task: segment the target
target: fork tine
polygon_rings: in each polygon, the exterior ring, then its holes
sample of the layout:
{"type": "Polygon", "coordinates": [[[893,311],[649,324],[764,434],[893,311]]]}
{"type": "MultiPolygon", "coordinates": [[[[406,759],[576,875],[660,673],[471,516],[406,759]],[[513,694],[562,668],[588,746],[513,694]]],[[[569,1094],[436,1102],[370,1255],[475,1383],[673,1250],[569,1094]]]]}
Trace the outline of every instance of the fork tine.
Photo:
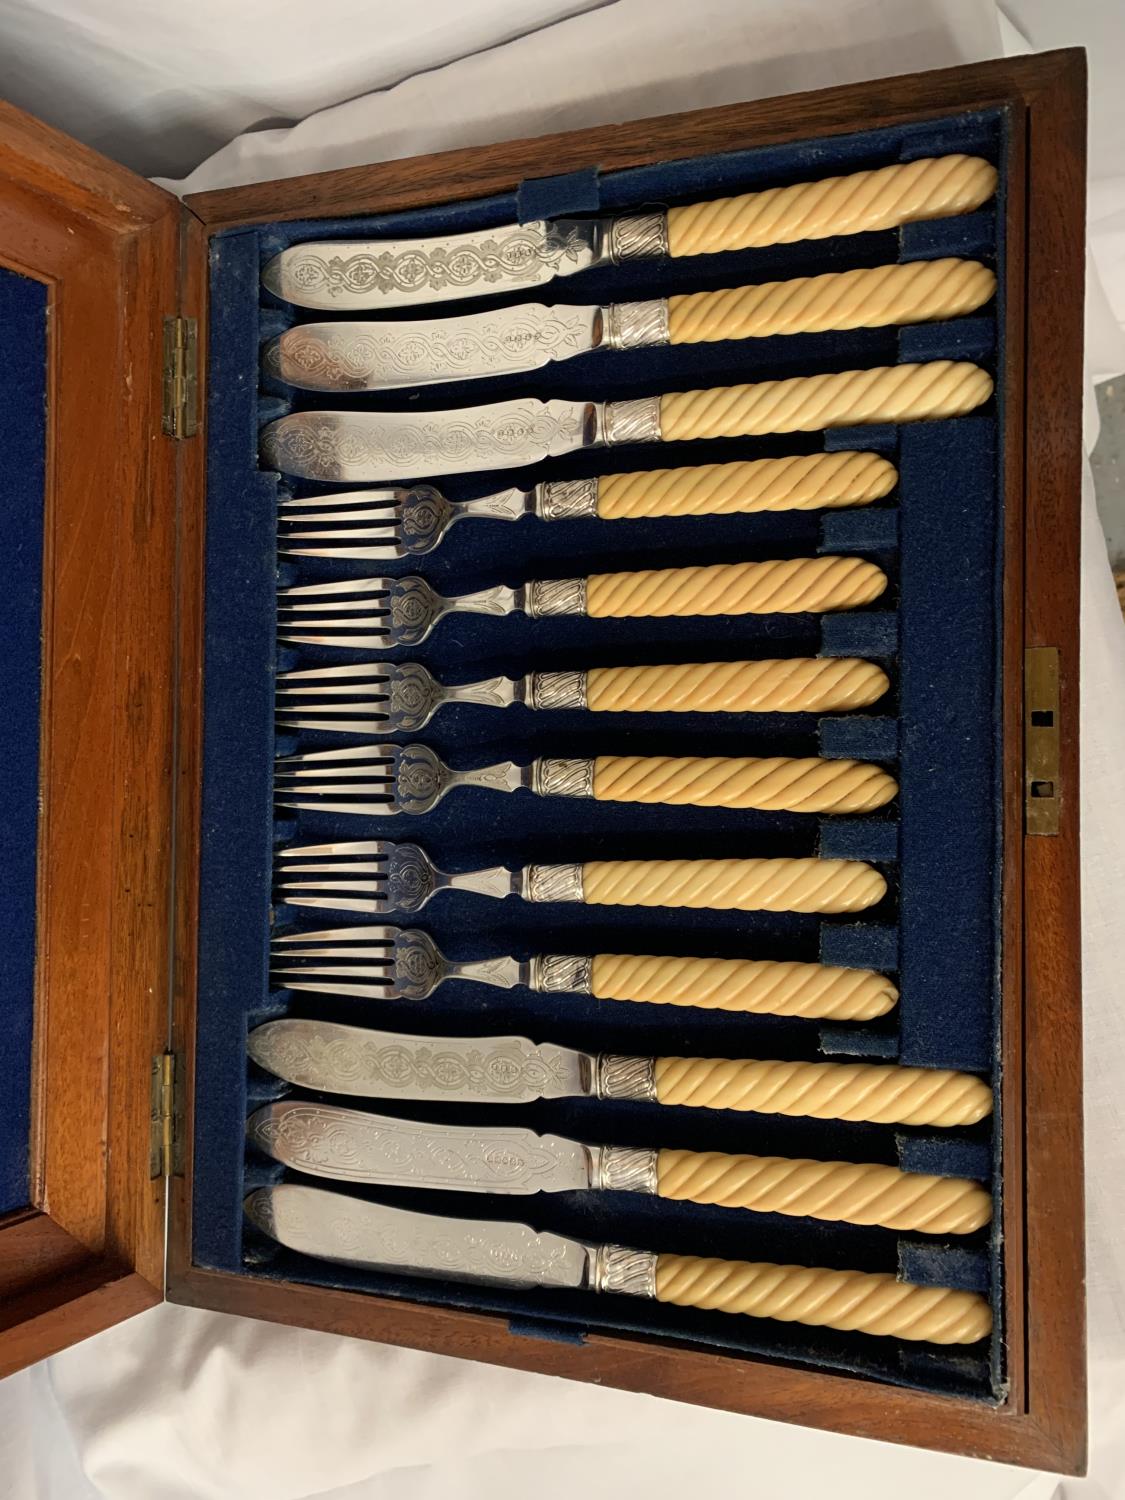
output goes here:
{"type": "Polygon", "coordinates": [[[279,599],[279,612],[303,615],[313,613],[334,616],[339,614],[364,612],[372,618],[389,616],[391,612],[389,603],[381,605],[378,600],[360,599],[356,600],[322,601],[303,603],[290,603],[279,599]]]}
{"type": "Polygon", "coordinates": [[[293,547],[282,544],[278,546],[278,555],[287,557],[344,558],[351,560],[380,561],[397,561],[405,555],[397,543],[378,547],[321,548],[293,547]]]}
{"type": "MultiPolygon", "coordinates": [[[[390,637],[388,631],[378,635],[354,635],[314,634],[298,633],[294,630],[278,629],[278,640],[289,643],[368,649],[388,649],[390,637]]],[[[325,622],[331,628],[337,622],[325,622]]]]}
{"type": "Polygon", "coordinates": [[[397,529],[397,522],[392,516],[382,525],[343,530],[317,531],[287,530],[280,536],[284,545],[293,541],[354,540],[373,540],[380,534],[389,533],[393,534],[397,529]]]}
{"type": "Polygon", "coordinates": [[[321,949],[288,948],[278,956],[282,958],[317,958],[334,961],[322,966],[299,966],[291,970],[280,971],[318,975],[340,973],[353,977],[365,977],[373,970],[385,969],[393,966],[394,960],[393,950],[388,949],[369,951],[363,948],[327,948],[321,949]],[[365,959],[364,964],[340,966],[335,960],[343,959],[365,959]]]}
{"type": "Polygon", "coordinates": [[[340,863],[315,861],[310,863],[298,863],[286,864],[277,869],[278,876],[317,874],[338,874],[347,875],[358,881],[363,877],[376,877],[384,875],[387,861],[377,862],[357,861],[353,863],[340,863]]]}
{"type": "Polygon", "coordinates": [[[350,759],[370,760],[398,762],[401,747],[393,743],[379,743],[329,750],[302,752],[276,758],[280,767],[311,762],[332,761],[344,761],[350,759]]]}
{"type": "Polygon", "coordinates": [[[361,503],[375,504],[379,503],[396,504],[400,502],[403,494],[402,489],[393,486],[337,492],[315,496],[296,497],[287,497],[280,502],[279,508],[282,512],[332,504],[341,505],[361,503]]]}
{"type": "Polygon", "coordinates": [[[364,939],[390,945],[396,941],[403,930],[397,926],[378,924],[359,924],[327,929],[306,930],[290,933],[275,935],[271,938],[272,945],[288,945],[296,942],[327,941],[364,939]]]}
{"type": "Polygon", "coordinates": [[[361,803],[314,801],[300,801],[279,799],[276,805],[281,808],[319,812],[339,812],[371,817],[376,817],[397,815],[403,811],[399,805],[389,799],[384,802],[369,802],[361,803]]]}
{"type": "Polygon", "coordinates": [[[287,846],[275,851],[279,859],[314,857],[323,855],[372,854],[384,860],[390,857],[390,853],[396,846],[383,840],[360,840],[326,843],[301,846],[287,846]]]}
{"type": "Polygon", "coordinates": [[[340,996],[379,1000],[403,998],[393,978],[381,985],[334,982],[304,981],[297,979],[291,979],[284,982],[283,987],[291,990],[340,996]]]}
{"type": "MultiPolygon", "coordinates": [[[[373,880],[357,878],[352,880],[307,880],[275,882],[274,890],[282,891],[361,891],[370,890],[374,884],[373,880]]],[[[327,873],[338,867],[324,866],[310,867],[313,872],[327,873]]]]}
{"type": "Polygon", "coordinates": [[[305,680],[329,678],[334,679],[348,679],[369,676],[377,676],[384,680],[388,674],[387,666],[380,663],[352,663],[349,664],[288,671],[278,674],[278,682],[299,682],[305,680]]]}
{"type": "MultiPolygon", "coordinates": [[[[277,714],[278,727],[288,730],[308,730],[329,732],[333,731],[360,734],[379,732],[386,727],[387,717],[375,718],[370,717],[350,719],[343,716],[333,719],[317,719],[291,718],[284,714],[277,714]]],[[[332,712],[327,709],[322,712],[332,712]]]]}
{"type": "Polygon", "coordinates": [[[309,908],[319,908],[377,914],[388,909],[384,898],[325,897],[292,895],[285,895],[281,900],[287,905],[309,908]]]}
{"type": "Polygon", "coordinates": [[[397,580],[383,576],[364,579],[344,580],[278,588],[279,599],[286,599],[301,596],[308,598],[346,594],[389,594],[397,580]]]}
{"type": "Polygon", "coordinates": [[[312,523],[327,523],[370,520],[388,525],[397,525],[401,517],[401,510],[391,502],[386,502],[382,506],[347,508],[339,510],[305,511],[295,515],[281,515],[280,519],[283,525],[300,525],[312,523]]]}

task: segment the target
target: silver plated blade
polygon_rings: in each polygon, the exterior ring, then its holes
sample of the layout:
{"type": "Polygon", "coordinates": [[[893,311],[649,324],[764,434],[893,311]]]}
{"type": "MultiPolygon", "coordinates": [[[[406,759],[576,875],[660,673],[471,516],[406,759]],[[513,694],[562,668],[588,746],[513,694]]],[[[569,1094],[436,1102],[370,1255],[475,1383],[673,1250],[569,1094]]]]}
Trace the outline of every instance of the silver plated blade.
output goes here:
{"type": "Polygon", "coordinates": [[[293,413],[266,425],[261,435],[261,461],[268,468],[309,480],[364,483],[526,465],[602,442],[600,408],[592,403],[557,401],[543,402],[528,398],[465,408],[428,412],[306,411],[293,413]]]}
{"type": "Polygon", "coordinates": [[[593,349],[601,341],[602,315],[597,306],[525,304],[452,318],[417,321],[350,321],[298,324],[267,344],[262,357],[265,369],[286,384],[302,389],[326,392],[365,392],[530,371],[593,349]]]}
{"type": "Polygon", "coordinates": [[[515,1223],[467,1220],[386,1207],[310,1186],[286,1183],[254,1190],[243,1203],[246,1216],[264,1233],[298,1253],[351,1265],[448,1280],[504,1284],[516,1287],[547,1286],[578,1288],[589,1284],[591,1252],[580,1242],[515,1223]]]}
{"type": "Polygon", "coordinates": [[[532,1193],[581,1190],[591,1187],[593,1163],[584,1145],[558,1136],[539,1136],[527,1129],[444,1126],[380,1116],[348,1108],[296,1100],[282,1100],[257,1110],[247,1124],[248,1137],[255,1146],[294,1170],[338,1180],[390,1186],[521,1195],[532,1193]]]}
{"type": "Polygon", "coordinates": [[[249,1055],[266,1070],[298,1086],[336,1094],[404,1100],[523,1104],[539,1099],[588,1095],[594,1060],[583,1053],[551,1044],[536,1045],[527,1038],[516,1036],[468,1037],[431,1037],[381,1031],[303,1018],[286,1018],[265,1023],[249,1034],[249,1055]]]}
{"type": "Polygon", "coordinates": [[[343,312],[435,303],[538,286],[593,265],[599,260],[604,230],[599,221],[538,221],[439,237],[380,241],[306,242],[283,251],[268,263],[261,274],[264,285],[278,297],[300,306],[343,312]]]}

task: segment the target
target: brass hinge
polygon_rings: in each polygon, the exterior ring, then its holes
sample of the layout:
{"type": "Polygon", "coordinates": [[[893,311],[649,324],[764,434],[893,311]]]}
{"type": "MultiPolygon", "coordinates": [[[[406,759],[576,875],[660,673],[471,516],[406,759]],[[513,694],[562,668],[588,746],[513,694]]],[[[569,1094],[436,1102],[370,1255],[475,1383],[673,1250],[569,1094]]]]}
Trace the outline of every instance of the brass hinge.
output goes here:
{"type": "Polygon", "coordinates": [[[1025,829],[1029,835],[1055,835],[1059,834],[1061,803],[1060,762],[1060,710],[1059,651],[1053,647],[1030,647],[1025,652],[1024,716],[1025,829]]]}
{"type": "Polygon", "coordinates": [[[150,1179],[183,1174],[183,1157],[182,1060],[170,1051],[152,1058],[150,1128],[150,1179]]]}
{"type": "Polygon", "coordinates": [[[163,327],[163,430],[166,435],[176,438],[190,438],[198,432],[198,327],[196,319],[181,317],[165,317],[163,327]]]}

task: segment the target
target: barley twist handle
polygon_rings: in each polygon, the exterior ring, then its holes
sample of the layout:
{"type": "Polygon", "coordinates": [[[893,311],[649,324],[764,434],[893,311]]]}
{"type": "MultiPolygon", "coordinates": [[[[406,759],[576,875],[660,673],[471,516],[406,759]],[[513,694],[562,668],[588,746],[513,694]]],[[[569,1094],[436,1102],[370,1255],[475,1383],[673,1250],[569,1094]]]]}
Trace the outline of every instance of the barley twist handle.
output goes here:
{"type": "Polygon", "coordinates": [[[982,1185],[965,1179],[907,1173],[893,1166],[661,1149],[657,1158],[657,1191],[660,1197],[765,1212],[928,1233],[967,1234],[989,1222],[992,1210],[991,1197],[982,1185]]]}
{"type": "Polygon", "coordinates": [[[916,261],[760,284],[740,288],[675,296],[668,299],[668,342],[682,344],[916,323],[968,314],[985,304],[995,292],[995,273],[978,262],[947,258],[929,261],[916,261]]]}
{"type": "Polygon", "coordinates": [[[995,193],[997,170],[984,159],[952,154],[852,174],[669,209],[667,221],[669,255],[677,257],[764,246],[890,228],[906,223],[970,212],[995,193]]]}
{"type": "Polygon", "coordinates": [[[812,612],[847,609],[871,603],[885,591],[887,578],[878,566],[857,557],[825,556],[592,575],[586,582],[586,613],[593,618],[677,617],[812,612]]]}
{"type": "Polygon", "coordinates": [[[872,452],[844,451],[679,468],[667,468],[602,476],[596,482],[596,513],[603,520],[805,510],[865,504],[889,494],[897,482],[897,469],[887,460],[872,452]]]}
{"type": "Polygon", "coordinates": [[[819,430],[833,427],[955,417],[979,407],[991,394],[994,382],[987,372],[972,363],[945,360],[919,364],[905,364],[671,394],[660,397],[660,432],[664,442],[819,430]]]}
{"type": "Polygon", "coordinates": [[[807,813],[864,813],[887,804],[898,793],[896,780],[876,765],[843,759],[768,757],[669,757],[603,756],[594,760],[593,793],[595,800],[686,805],[737,809],[786,810],[807,813]]]}
{"type": "Polygon", "coordinates": [[[596,998],[693,1007],[724,1011],[855,1021],[872,1019],[891,1011],[897,1002],[898,990],[887,977],[871,970],[844,968],[801,962],[606,954],[592,960],[589,989],[596,998]]]}
{"type": "Polygon", "coordinates": [[[733,1262],[701,1257],[658,1255],[654,1291],[657,1300],[678,1305],[939,1344],[970,1344],[985,1338],[991,1330],[991,1312],[987,1301],[977,1293],[905,1283],[888,1274],[756,1263],[733,1262]]]}
{"type": "Polygon", "coordinates": [[[596,712],[820,712],[852,710],[875,703],[889,689],[889,679],[879,666],[857,658],[835,657],[594,668],[585,677],[585,706],[596,712]]]}
{"type": "Polygon", "coordinates": [[[886,894],[886,881],[879,871],[861,861],[793,858],[789,859],[735,859],[644,861],[592,861],[583,865],[583,891],[586,904],[726,910],[823,913],[857,912],[875,906],[886,894]]]}
{"type": "Polygon", "coordinates": [[[992,1113],[992,1092],[982,1079],[961,1072],[890,1065],[796,1061],[761,1061],[669,1057],[658,1059],[655,1068],[656,1095],[662,1104],[877,1123],[954,1127],[974,1124],[992,1113]]]}

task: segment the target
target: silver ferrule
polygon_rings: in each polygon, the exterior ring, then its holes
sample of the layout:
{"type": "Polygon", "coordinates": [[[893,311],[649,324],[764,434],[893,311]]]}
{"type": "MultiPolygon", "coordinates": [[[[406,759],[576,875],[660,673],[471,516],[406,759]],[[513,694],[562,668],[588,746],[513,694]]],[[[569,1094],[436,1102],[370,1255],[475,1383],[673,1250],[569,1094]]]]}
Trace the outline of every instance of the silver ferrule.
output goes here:
{"type": "Polygon", "coordinates": [[[590,994],[592,957],[586,956],[544,954],[535,956],[531,961],[531,974],[530,987],[542,993],[590,994]]]}
{"type": "Polygon", "coordinates": [[[582,902],[584,898],[584,866],[580,864],[532,864],[521,872],[521,885],[518,893],[528,902],[582,902]]]}
{"type": "Polygon", "coordinates": [[[661,440],[660,411],[660,397],[648,397],[607,403],[601,410],[600,440],[608,445],[657,442],[661,440]]]}
{"type": "Polygon", "coordinates": [[[534,710],[550,710],[585,709],[587,705],[587,674],[582,671],[560,671],[556,672],[534,672],[524,679],[521,685],[521,701],[534,710]]]}
{"type": "Polygon", "coordinates": [[[656,1102],[655,1061],[652,1057],[635,1057],[610,1054],[602,1054],[597,1057],[594,1083],[596,1096],[605,1099],[620,1099],[656,1102]]]}
{"type": "Polygon", "coordinates": [[[531,790],[541,796],[561,796],[581,798],[593,797],[595,762],[589,759],[567,759],[542,757],[532,763],[531,790]]]}
{"type": "Polygon", "coordinates": [[[516,608],[520,609],[533,619],[555,616],[581,616],[586,614],[587,582],[585,578],[532,581],[518,590],[516,608]]]}
{"type": "Polygon", "coordinates": [[[587,1148],[591,1159],[591,1188],[609,1191],[633,1192],[654,1195],[657,1191],[657,1149],[649,1147],[596,1146],[587,1148]]]}
{"type": "Polygon", "coordinates": [[[666,212],[660,211],[621,217],[610,221],[607,234],[609,256],[612,262],[660,258],[669,255],[668,225],[666,212]]]}
{"type": "Polygon", "coordinates": [[[593,1290],[656,1298],[657,1253],[614,1245],[599,1245],[590,1252],[589,1280],[593,1290]]]}
{"type": "Polygon", "coordinates": [[[548,482],[537,485],[530,498],[529,509],[542,519],[547,521],[582,518],[593,518],[597,516],[598,482],[596,478],[548,482]]]}
{"type": "Polygon", "coordinates": [[[663,299],[614,304],[600,309],[601,345],[612,349],[623,350],[662,346],[669,343],[669,315],[667,302],[663,299]]]}

